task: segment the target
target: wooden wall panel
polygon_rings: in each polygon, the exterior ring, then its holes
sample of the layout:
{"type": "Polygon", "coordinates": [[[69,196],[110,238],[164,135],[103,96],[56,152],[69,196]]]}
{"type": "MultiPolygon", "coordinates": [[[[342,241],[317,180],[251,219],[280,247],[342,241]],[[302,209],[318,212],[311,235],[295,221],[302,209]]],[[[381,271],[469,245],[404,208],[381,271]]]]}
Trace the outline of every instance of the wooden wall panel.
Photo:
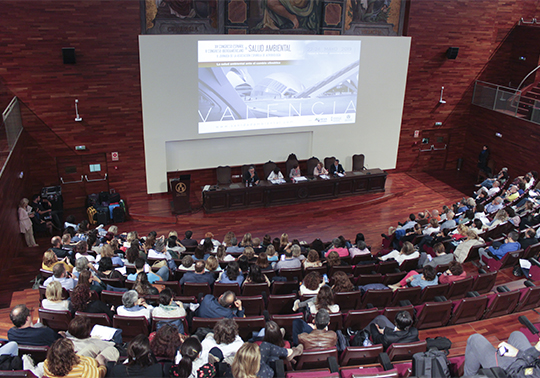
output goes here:
{"type": "Polygon", "coordinates": [[[466,127],[471,125],[468,120],[474,110],[470,104],[474,80],[489,67],[494,71],[482,78],[500,78],[508,68],[512,47],[510,43],[504,44],[506,37],[520,18],[530,19],[539,14],[539,2],[526,0],[517,2],[487,0],[468,1],[462,0],[443,1],[439,0],[432,1],[410,0],[408,12],[409,16],[407,34],[412,37],[411,51],[397,166],[398,170],[420,169],[418,161],[418,138],[414,138],[414,130],[433,129],[435,122],[443,122],[442,128],[448,128],[452,130],[446,168],[455,168],[457,158],[468,155],[466,143],[466,127]],[[460,48],[458,57],[454,60],[448,60],[445,55],[447,49],[452,46],[460,48]],[[444,95],[445,104],[438,104],[441,86],[445,86],[444,95]],[[494,58],[498,59],[492,66],[489,61],[494,58]]]}

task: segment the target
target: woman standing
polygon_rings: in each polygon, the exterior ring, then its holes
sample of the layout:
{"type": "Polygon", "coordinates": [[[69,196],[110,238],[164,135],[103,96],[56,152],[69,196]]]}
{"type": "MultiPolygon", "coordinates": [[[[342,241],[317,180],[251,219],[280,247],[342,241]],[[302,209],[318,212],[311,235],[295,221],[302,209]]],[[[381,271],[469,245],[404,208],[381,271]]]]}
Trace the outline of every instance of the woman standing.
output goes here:
{"type": "Polygon", "coordinates": [[[20,232],[24,234],[25,240],[29,248],[30,247],[37,247],[38,245],[35,241],[33,233],[33,229],[32,222],[30,218],[34,217],[34,213],[26,211],[29,203],[29,201],[27,198],[23,198],[20,202],[18,209],[18,213],[20,232]]]}

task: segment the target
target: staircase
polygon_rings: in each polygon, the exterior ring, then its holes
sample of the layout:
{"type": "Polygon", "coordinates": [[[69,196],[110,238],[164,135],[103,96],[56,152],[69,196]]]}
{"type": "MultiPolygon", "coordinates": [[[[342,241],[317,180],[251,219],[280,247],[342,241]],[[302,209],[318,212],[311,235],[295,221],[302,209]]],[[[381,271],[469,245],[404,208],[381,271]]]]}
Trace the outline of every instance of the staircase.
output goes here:
{"type": "Polygon", "coordinates": [[[517,112],[516,116],[523,119],[535,121],[532,117],[539,117],[538,113],[540,113],[540,82],[535,82],[537,83],[531,85],[524,89],[519,100],[517,112]],[[533,109],[536,107],[537,111],[533,113],[533,109]]]}

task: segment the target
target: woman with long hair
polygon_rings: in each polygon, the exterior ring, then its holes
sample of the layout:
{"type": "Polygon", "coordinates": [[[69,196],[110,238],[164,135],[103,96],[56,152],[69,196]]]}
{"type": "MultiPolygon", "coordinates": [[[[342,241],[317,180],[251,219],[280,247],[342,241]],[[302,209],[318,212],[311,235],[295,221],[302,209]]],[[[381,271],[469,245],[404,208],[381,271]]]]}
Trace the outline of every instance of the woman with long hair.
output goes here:
{"type": "Polygon", "coordinates": [[[240,247],[252,247],[253,243],[252,241],[252,237],[251,233],[245,233],[242,242],[240,243],[240,247]]]}
{"type": "Polygon", "coordinates": [[[251,264],[249,269],[249,273],[243,284],[244,285],[247,283],[265,283],[269,286],[272,284],[266,275],[262,273],[260,266],[259,266],[255,264],[251,264]]]}
{"type": "Polygon", "coordinates": [[[97,359],[89,357],[76,355],[73,342],[69,339],[65,338],[60,338],[52,344],[47,353],[47,358],[44,363],[44,372],[46,376],[51,378],[62,377],[99,378],[103,378],[107,372],[106,363],[107,361],[101,357],[97,359]]]}
{"type": "Polygon", "coordinates": [[[130,342],[127,348],[127,362],[123,364],[118,364],[113,367],[110,372],[110,376],[115,377],[137,376],[140,377],[164,377],[162,365],[158,363],[152,351],[148,337],[142,334],[139,334],[130,342]]]}
{"type": "Polygon", "coordinates": [[[332,289],[334,293],[347,292],[354,291],[355,289],[349,278],[345,272],[341,271],[336,271],[333,275],[331,279],[333,283],[332,289]]]}
{"type": "Polygon", "coordinates": [[[86,284],[80,283],[80,280],[79,283],[73,290],[71,294],[71,301],[72,311],[74,315],[77,311],[81,312],[96,313],[106,313],[112,323],[114,312],[114,306],[110,306],[106,304],[100,300],[93,300],[91,292],[89,286],[86,284]]]}
{"type": "Polygon", "coordinates": [[[150,344],[152,351],[156,357],[174,361],[175,356],[178,349],[182,344],[177,328],[168,324],[164,324],[156,333],[152,340],[151,340],[150,344]]]}
{"type": "Polygon", "coordinates": [[[159,293],[158,289],[151,285],[145,272],[141,272],[137,274],[137,276],[135,282],[133,286],[133,290],[137,291],[137,292],[141,298],[147,295],[155,295],[159,294],[159,293]]]}
{"type": "Polygon", "coordinates": [[[195,378],[199,376],[210,377],[215,376],[216,370],[213,365],[205,362],[201,357],[202,346],[200,341],[195,337],[188,337],[181,346],[179,351],[177,352],[175,360],[176,364],[171,367],[169,376],[183,378],[195,378]]]}
{"type": "Polygon", "coordinates": [[[318,271],[314,271],[307,274],[304,278],[299,289],[299,293],[302,297],[302,295],[318,294],[319,290],[324,284],[323,280],[321,276],[318,271]]]}
{"type": "Polygon", "coordinates": [[[231,366],[232,374],[234,378],[256,378],[260,369],[261,365],[261,356],[258,344],[250,343],[244,343],[235,355],[234,360],[231,366]]]}
{"type": "Polygon", "coordinates": [[[69,310],[70,304],[68,300],[63,299],[62,293],[63,293],[62,287],[59,281],[50,281],[46,288],[46,298],[42,300],[42,308],[50,310],[69,310]]]}
{"type": "Polygon", "coordinates": [[[268,256],[266,252],[261,252],[258,256],[256,263],[262,270],[267,269],[269,268],[270,264],[269,259],[268,261],[268,256]]]}
{"type": "Polygon", "coordinates": [[[51,248],[44,253],[42,263],[42,269],[52,272],[53,268],[56,264],[63,264],[66,271],[71,273],[73,271],[73,267],[69,261],[69,257],[65,257],[59,261],[57,256],[51,248]]]}
{"type": "Polygon", "coordinates": [[[240,270],[238,262],[233,261],[228,264],[226,268],[221,274],[218,282],[223,283],[238,283],[240,287],[244,280],[244,276],[240,270]]]}

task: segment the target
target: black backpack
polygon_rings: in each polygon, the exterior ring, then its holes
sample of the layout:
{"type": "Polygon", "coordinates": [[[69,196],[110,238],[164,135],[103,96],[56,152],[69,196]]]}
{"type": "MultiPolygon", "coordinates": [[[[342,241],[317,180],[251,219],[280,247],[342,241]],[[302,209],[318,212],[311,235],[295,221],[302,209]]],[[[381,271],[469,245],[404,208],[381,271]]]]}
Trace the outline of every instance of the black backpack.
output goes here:
{"type": "Polygon", "coordinates": [[[22,370],[23,368],[23,363],[21,357],[17,356],[1,355],[0,358],[0,370],[22,370]]]}
{"type": "Polygon", "coordinates": [[[429,351],[417,353],[413,355],[413,362],[412,367],[413,375],[419,377],[431,377],[435,378],[450,377],[449,363],[444,352],[436,349],[430,349],[429,351]]]}

